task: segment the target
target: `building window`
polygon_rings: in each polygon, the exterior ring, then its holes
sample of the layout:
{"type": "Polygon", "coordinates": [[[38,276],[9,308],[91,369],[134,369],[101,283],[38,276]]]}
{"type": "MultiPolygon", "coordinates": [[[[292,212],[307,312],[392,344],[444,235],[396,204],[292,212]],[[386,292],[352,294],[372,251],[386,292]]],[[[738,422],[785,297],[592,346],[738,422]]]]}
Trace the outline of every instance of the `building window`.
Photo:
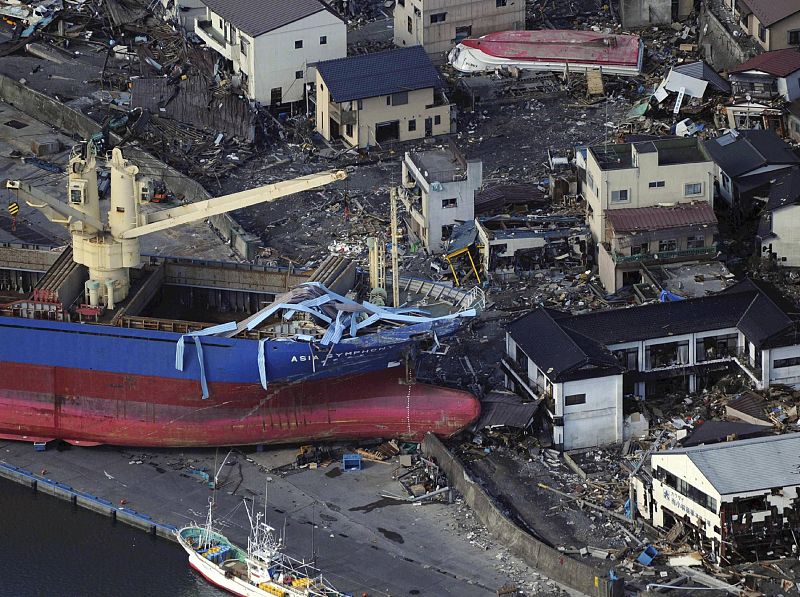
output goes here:
{"type": "Polygon", "coordinates": [[[687,237],[687,249],[697,249],[705,247],[705,239],[704,235],[698,235],[692,236],[687,237]]]}
{"type": "Polygon", "coordinates": [[[674,366],[677,365],[685,365],[689,363],[689,340],[684,341],[664,343],[646,346],[645,351],[645,365],[647,370],[674,366]]]}
{"type": "Polygon", "coordinates": [[[295,71],[295,78],[298,79],[303,79],[303,71],[301,70],[297,70],[299,71],[295,71]]]}
{"type": "Polygon", "coordinates": [[[643,243],[631,245],[631,255],[645,254],[649,253],[649,243],[643,243]]]}
{"type": "Polygon", "coordinates": [[[457,198],[450,198],[448,199],[443,199],[442,202],[442,208],[453,208],[457,207],[457,198]]]}
{"type": "Polygon", "coordinates": [[[407,21],[407,25],[408,33],[413,33],[413,22],[411,16],[408,16],[407,21]]]}
{"type": "Polygon", "coordinates": [[[788,45],[800,45],[800,30],[793,30],[788,32],[788,40],[787,38],[788,45]]]}
{"type": "Polygon", "coordinates": [[[767,35],[767,31],[766,27],[762,24],[759,24],[759,30],[758,35],[759,39],[763,42],[766,42],[767,35]]]}
{"type": "Polygon", "coordinates": [[[638,348],[630,348],[626,349],[620,349],[612,352],[622,367],[629,371],[638,371],[638,348]]]}
{"type": "Polygon", "coordinates": [[[364,100],[360,99],[358,100],[357,101],[357,109],[359,110],[363,110],[363,101],[364,100]]]}
{"type": "Polygon", "coordinates": [[[565,396],[564,402],[565,406],[573,406],[587,403],[586,402],[586,394],[577,394],[565,396]]]}
{"type": "Polygon", "coordinates": [[[507,6],[507,0],[496,0],[496,7],[498,8],[507,6]]]}
{"type": "MultiPolygon", "coordinates": [[[[439,115],[435,115],[434,118],[434,125],[440,125],[441,123],[441,116],[439,115]]],[[[795,124],[795,128],[796,126],[799,133],[800,131],[800,126],[797,124],[795,124]]]]}
{"type": "Polygon", "coordinates": [[[432,14],[430,14],[430,23],[432,24],[441,23],[445,22],[446,18],[446,12],[432,14]]]}
{"type": "Polygon", "coordinates": [[[673,489],[682,495],[693,501],[707,510],[716,513],[717,507],[717,500],[698,489],[692,486],[682,479],[678,478],[661,467],[657,467],[654,476],[665,485],[673,489]]]}
{"type": "Polygon", "coordinates": [[[595,187],[593,176],[589,173],[587,171],[586,175],[587,179],[587,185],[589,189],[589,190],[593,191],[595,187]]]}
{"type": "Polygon", "coordinates": [[[349,124],[345,125],[345,132],[346,136],[351,137],[353,136],[353,126],[352,124],[349,124]]]}
{"type": "Polygon", "coordinates": [[[677,250],[677,243],[676,239],[668,239],[659,241],[659,247],[658,252],[668,252],[677,250]]]}
{"type": "Polygon", "coordinates": [[[628,202],[629,198],[628,190],[617,190],[611,192],[611,202],[628,202]]]}
{"type": "Polygon", "coordinates": [[[303,40],[296,40],[294,43],[295,50],[296,49],[302,49],[303,47],[303,40]]]}
{"type": "Polygon", "coordinates": [[[397,106],[404,105],[408,104],[408,92],[400,92],[393,94],[387,98],[387,105],[397,106]]]}
{"type": "Polygon", "coordinates": [[[397,4],[404,7],[405,5],[405,0],[397,0],[397,4]]]}
{"type": "Polygon", "coordinates": [[[416,120],[411,118],[408,122],[408,128],[409,132],[417,131],[416,130],[416,120]]]}
{"type": "Polygon", "coordinates": [[[443,225],[441,228],[441,240],[449,240],[452,234],[453,230],[455,226],[453,223],[449,225],[443,225]]]}
{"type": "Polygon", "coordinates": [[[685,196],[689,196],[700,195],[702,192],[702,183],[690,183],[685,185],[684,192],[685,196]]]}
{"type": "Polygon", "coordinates": [[[456,38],[452,41],[458,42],[472,35],[472,25],[465,25],[462,27],[456,27],[456,38]]]}
{"type": "Polygon", "coordinates": [[[327,43],[327,36],[320,36],[319,41],[320,45],[326,45],[327,43]]]}
{"type": "Polygon", "coordinates": [[[240,51],[243,56],[247,56],[249,51],[249,41],[241,37],[240,38],[240,51]]]}
{"type": "Polygon", "coordinates": [[[649,188],[661,188],[665,187],[665,181],[661,180],[663,181],[650,181],[649,184],[649,188]]]}
{"type": "Polygon", "coordinates": [[[793,358],[779,359],[774,359],[774,368],[785,368],[792,367],[800,365],[800,357],[791,357],[793,358]]]}
{"type": "Polygon", "coordinates": [[[718,336],[712,336],[696,339],[696,362],[703,362],[737,355],[738,335],[737,333],[718,336]]]}

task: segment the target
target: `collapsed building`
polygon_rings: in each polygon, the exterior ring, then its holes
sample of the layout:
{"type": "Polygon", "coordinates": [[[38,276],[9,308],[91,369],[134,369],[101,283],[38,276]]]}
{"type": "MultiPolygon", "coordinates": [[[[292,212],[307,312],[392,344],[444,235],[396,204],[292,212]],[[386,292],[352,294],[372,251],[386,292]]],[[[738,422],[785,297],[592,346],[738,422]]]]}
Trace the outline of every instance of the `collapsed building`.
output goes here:
{"type": "Polygon", "coordinates": [[[796,336],[798,328],[796,309],[767,284],[746,280],[715,295],[622,309],[601,311],[575,315],[551,309],[540,308],[512,322],[506,334],[506,356],[502,361],[507,387],[530,399],[541,401],[553,428],[553,443],[562,450],[569,450],[618,442],[623,440],[623,399],[645,399],[671,391],[693,393],[710,387],[732,369],[742,374],[757,388],[764,389],[776,384],[800,385],[800,343],[796,336]]]}

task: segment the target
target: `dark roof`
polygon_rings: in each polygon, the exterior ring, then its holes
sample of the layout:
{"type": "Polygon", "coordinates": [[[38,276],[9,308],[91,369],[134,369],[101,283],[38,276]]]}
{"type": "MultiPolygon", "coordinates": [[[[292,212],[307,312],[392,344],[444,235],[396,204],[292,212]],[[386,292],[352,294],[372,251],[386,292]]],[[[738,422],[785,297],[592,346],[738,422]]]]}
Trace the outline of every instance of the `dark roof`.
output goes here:
{"type": "Polygon", "coordinates": [[[800,159],[789,146],[771,130],[741,130],[728,133],[716,138],[705,141],[705,149],[722,171],[732,178],[740,176],[767,165],[800,164],[800,159]]]}
{"type": "Polygon", "coordinates": [[[722,93],[729,93],[731,89],[731,85],[703,60],[694,62],[672,66],[672,70],[697,79],[706,81],[711,86],[722,93]]]}
{"type": "Polygon", "coordinates": [[[532,312],[513,321],[509,327],[509,333],[515,342],[548,378],[553,382],[557,382],[616,374],[623,370],[617,360],[605,346],[564,326],[559,325],[553,317],[563,317],[563,313],[543,308],[538,308],[532,312]]]}
{"type": "Polygon", "coordinates": [[[326,5],[317,0],[202,0],[207,7],[227,21],[231,22],[236,28],[254,37],[261,35],[322,11],[329,10],[326,5]]]}
{"type": "Polygon", "coordinates": [[[768,27],[788,17],[800,12],[800,5],[798,5],[797,0],[747,0],[746,3],[752,12],[764,26],[768,27]]]}
{"type": "Polygon", "coordinates": [[[757,346],[764,346],[769,339],[780,334],[792,326],[793,320],[770,299],[766,295],[759,293],[755,297],[737,324],[737,328],[752,342],[757,346]]]}
{"type": "Polygon", "coordinates": [[[442,88],[442,82],[436,69],[422,46],[408,47],[320,62],[316,64],[317,69],[332,95],[333,101],[338,103],[355,100],[426,88],[442,88]]]}
{"type": "Polygon", "coordinates": [[[681,446],[686,447],[701,445],[708,445],[726,441],[729,436],[734,435],[738,439],[746,439],[763,435],[771,435],[770,430],[763,426],[741,422],[735,422],[710,420],[697,427],[680,442],[681,446]]]}
{"type": "Polygon", "coordinates": [[[800,202],[800,169],[795,168],[784,173],[771,185],[769,197],[765,209],[766,212],[770,212],[788,205],[794,205],[800,202]]]}
{"type": "Polygon", "coordinates": [[[753,418],[763,421],[771,426],[771,422],[765,413],[766,403],[765,399],[759,395],[749,391],[744,391],[726,404],[726,415],[733,417],[737,416],[727,411],[730,409],[748,415],[753,418]]]}
{"type": "Polygon", "coordinates": [[[692,203],[681,203],[668,207],[653,207],[616,209],[607,211],[607,220],[613,228],[616,233],[625,233],[693,226],[716,226],[717,220],[712,206],[706,202],[694,202],[692,203]]]}
{"type": "Polygon", "coordinates": [[[515,394],[508,392],[492,391],[481,400],[481,415],[475,426],[476,429],[481,429],[498,426],[525,429],[532,423],[535,414],[541,404],[541,400],[533,402],[523,402],[521,398],[515,394]]]}
{"type": "Polygon", "coordinates": [[[783,77],[800,70],[800,52],[796,49],[783,49],[762,53],[731,69],[729,73],[740,73],[754,70],[768,73],[778,77],[783,77]]]}

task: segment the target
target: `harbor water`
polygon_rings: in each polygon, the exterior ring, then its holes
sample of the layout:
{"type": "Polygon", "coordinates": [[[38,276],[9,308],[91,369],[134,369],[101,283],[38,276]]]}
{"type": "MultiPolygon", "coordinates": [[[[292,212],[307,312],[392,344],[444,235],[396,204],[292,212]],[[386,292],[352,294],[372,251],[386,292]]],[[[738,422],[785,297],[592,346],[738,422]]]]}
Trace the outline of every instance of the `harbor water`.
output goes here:
{"type": "Polygon", "coordinates": [[[61,597],[138,597],[149,596],[192,597],[219,597],[227,594],[210,586],[188,566],[187,554],[176,544],[150,535],[50,496],[38,494],[31,489],[0,478],[0,597],[32,597],[57,595],[61,597]]]}

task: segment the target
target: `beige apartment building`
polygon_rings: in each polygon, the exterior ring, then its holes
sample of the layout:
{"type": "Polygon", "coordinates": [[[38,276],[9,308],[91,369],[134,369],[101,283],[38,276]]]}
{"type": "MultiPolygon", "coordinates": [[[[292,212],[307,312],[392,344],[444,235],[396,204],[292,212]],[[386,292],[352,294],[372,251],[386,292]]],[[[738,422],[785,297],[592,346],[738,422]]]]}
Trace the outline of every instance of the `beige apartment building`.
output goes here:
{"type": "Polygon", "coordinates": [[[792,0],[724,0],[727,7],[738,20],[741,28],[752,37],[767,51],[800,47],[800,1],[792,0]]]}
{"type": "Polygon", "coordinates": [[[466,37],[475,37],[500,31],[525,29],[525,0],[397,0],[394,12],[394,42],[398,47],[422,45],[436,65],[446,62],[447,53],[459,42],[466,37]]]}
{"type": "Polygon", "coordinates": [[[350,146],[364,148],[394,141],[404,141],[451,133],[451,105],[442,91],[443,86],[439,74],[422,47],[414,46],[316,63],[316,130],[328,141],[342,139],[350,146]]]}

